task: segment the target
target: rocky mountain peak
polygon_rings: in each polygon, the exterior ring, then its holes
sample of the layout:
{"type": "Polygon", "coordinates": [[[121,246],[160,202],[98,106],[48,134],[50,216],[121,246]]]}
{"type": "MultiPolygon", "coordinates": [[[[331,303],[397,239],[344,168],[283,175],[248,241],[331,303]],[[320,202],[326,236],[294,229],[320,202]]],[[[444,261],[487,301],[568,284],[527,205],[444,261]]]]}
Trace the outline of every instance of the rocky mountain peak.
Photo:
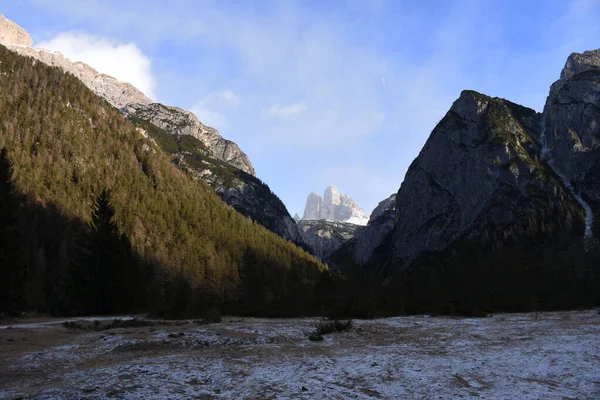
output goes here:
{"type": "Polygon", "coordinates": [[[324,193],[324,202],[328,204],[340,205],[340,193],[337,187],[333,185],[328,185],[324,193]]]}
{"type": "Polygon", "coordinates": [[[33,41],[29,34],[22,28],[19,25],[0,14],[0,42],[7,44],[20,46],[31,47],[33,43],[33,41]]]}
{"type": "Polygon", "coordinates": [[[583,53],[572,53],[568,58],[560,76],[561,79],[568,79],[577,74],[590,70],[596,70],[600,69],[600,49],[587,51],[583,53]]]}
{"type": "Polygon", "coordinates": [[[485,111],[490,103],[493,99],[487,96],[472,90],[463,90],[460,96],[453,104],[450,110],[463,118],[473,120],[478,120],[485,111]]]}
{"type": "Polygon", "coordinates": [[[338,189],[333,185],[329,185],[324,192],[323,198],[317,192],[311,192],[308,196],[303,216],[303,220],[323,220],[345,222],[361,225],[366,225],[369,219],[369,213],[365,212],[351,197],[340,193],[338,189]]]}

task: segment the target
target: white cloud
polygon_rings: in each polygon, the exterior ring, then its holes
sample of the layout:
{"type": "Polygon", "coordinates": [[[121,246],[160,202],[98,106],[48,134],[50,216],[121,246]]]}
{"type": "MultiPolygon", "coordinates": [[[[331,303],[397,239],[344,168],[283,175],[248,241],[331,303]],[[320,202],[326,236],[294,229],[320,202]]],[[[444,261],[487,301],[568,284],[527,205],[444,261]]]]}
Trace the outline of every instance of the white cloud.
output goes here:
{"type": "Polygon", "coordinates": [[[60,52],[71,60],[85,63],[91,66],[99,72],[112,76],[124,82],[130,83],[152,99],[156,100],[155,88],[156,81],[152,73],[151,60],[133,43],[124,44],[105,38],[94,36],[84,32],[62,32],[50,40],[35,44],[38,47],[60,52]]]}
{"type": "Polygon", "coordinates": [[[286,106],[282,106],[278,104],[274,105],[268,109],[263,111],[261,115],[265,118],[287,118],[291,116],[296,115],[301,113],[307,109],[306,105],[302,103],[296,103],[286,106]]]}
{"type": "Polygon", "coordinates": [[[240,100],[236,93],[229,89],[209,94],[198,101],[195,105],[191,107],[191,111],[198,117],[200,121],[206,125],[222,130],[229,126],[225,111],[235,109],[239,106],[240,100]]]}

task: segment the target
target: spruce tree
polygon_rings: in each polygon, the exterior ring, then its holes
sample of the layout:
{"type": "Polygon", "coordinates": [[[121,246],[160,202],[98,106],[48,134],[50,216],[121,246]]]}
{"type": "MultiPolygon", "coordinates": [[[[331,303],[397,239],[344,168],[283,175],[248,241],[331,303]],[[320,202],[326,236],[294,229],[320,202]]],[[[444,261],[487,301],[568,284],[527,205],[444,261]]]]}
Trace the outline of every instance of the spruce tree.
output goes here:
{"type": "Polygon", "coordinates": [[[108,190],[103,190],[96,200],[93,209],[92,217],[85,235],[78,241],[77,258],[69,274],[68,289],[70,293],[71,309],[76,313],[92,314],[97,313],[110,313],[122,311],[128,311],[133,308],[135,288],[139,283],[135,272],[137,265],[132,254],[131,246],[125,236],[120,233],[114,218],[115,214],[114,209],[110,202],[110,196],[108,190]]]}
{"type": "Polygon", "coordinates": [[[23,259],[23,249],[20,242],[18,224],[19,203],[12,178],[13,172],[11,163],[8,157],[6,147],[0,151],[0,314],[13,314],[25,308],[24,285],[26,277],[26,271],[23,259]]]}

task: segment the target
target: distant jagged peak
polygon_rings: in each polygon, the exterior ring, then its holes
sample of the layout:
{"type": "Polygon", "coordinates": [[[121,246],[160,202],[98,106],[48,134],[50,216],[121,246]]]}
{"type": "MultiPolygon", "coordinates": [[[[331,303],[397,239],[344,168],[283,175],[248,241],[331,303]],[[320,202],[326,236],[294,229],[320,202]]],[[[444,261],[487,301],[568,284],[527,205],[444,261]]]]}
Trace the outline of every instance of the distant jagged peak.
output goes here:
{"type": "Polygon", "coordinates": [[[359,206],[357,202],[350,197],[341,193],[335,185],[328,185],[325,190],[323,197],[314,191],[308,195],[302,220],[323,220],[345,222],[360,225],[367,225],[369,218],[369,214],[359,206]]]}

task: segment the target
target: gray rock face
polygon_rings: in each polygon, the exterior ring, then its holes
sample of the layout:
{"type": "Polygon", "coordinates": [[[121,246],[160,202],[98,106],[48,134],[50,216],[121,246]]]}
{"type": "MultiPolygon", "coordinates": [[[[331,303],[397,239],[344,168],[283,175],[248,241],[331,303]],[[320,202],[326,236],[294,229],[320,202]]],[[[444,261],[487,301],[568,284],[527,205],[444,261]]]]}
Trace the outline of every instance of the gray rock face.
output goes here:
{"type": "Polygon", "coordinates": [[[303,215],[303,219],[309,220],[313,220],[320,219],[321,213],[321,209],[323,204],[323,200],[321,196],[315,192],[311,192],[308,197],[306,203],[305,209],[303,215]]]}
{"type": "Polygon", "coordinates": [[[600,49],[596,50],[586,51],[583,54],[579,53],[572,53],[567,60],[565,66],[561,72],[560,79],[563,80],[567,80],[575,75],[589,70],[598,71],[600,68],[600,49]]]}
{"type": "Polygon", "coordinates": [[[346,222],[359,225],[366,225],[370,215],[366,212],[350,197],[340,193],[338,189],[333,185],[329,185],[325,190],[323,198],[315,192],[309,194],[303,216],[303,219],[307,219],[311,220],[320,219],[332,221],[346,222]]]}
{"type": "MultiPolygon", "coordinates": [[[[572,204],[573,200],[561,183],[555,180],[551,172],[540,161],[540,149],[536,139],[540,134],[539,124],[540,116],[533,111],[502,99],[488,97],[472,91],[464,91],[432,133],[416,160],[411,165],[396,197],[396,213],[397,221],[392,242],[393,246],[391,258],[395,264],[405,265],[424,251],[442,251],[464,234],[477,235],[477,226],[488,222],[498,227],[510,224],[517,214],[524,212],[529,206],[526,202],[520,206],[519,196],[536,194],[549,199],[554,197],[559,202],[572,204]]],[[[579,208],[579,220],[583,216],[579,208]]]]}
{"type": "Polygon", "coordinates": [[[376,208],[372,211],[368,225],[371,225],[377,222],[380,218],[388,219],[388,214],[393,214],[395,220],[396,200],[396,193],[394,193],[386,199],[380,202],[376,208]]]}
{"type": "Polygon", "coordinates": [[[396,192],[386,199],[380,202],[376,208],[372,212],[367,226],[360,226],[354,233],[354,237],[344,244],[344,252],[351,255],[354,261],[361,265],[366,264],[371,258],[375,249],[381,245],[386,237],[394,228],[396,224],[396,192]]]}
{"type": "Polygon", "coordinates": [[[391,220],[389,199],[382,203],[363,232],[357,231],[353,240],[348,244],[357,260],[362,264],[366,263],[374,249],[383,245],[381,263],[405,267],[423,252],[444,250],[459,239],[467,237],[481,238],[482,242],[498,240],[509,242],[521,240],[531,232],[516,227],[515,222],[527,215],[536,223],[544,219],[543,215],[559,213],[562,220],[541,222],[533,229],[542,231],[556,229],[556,224],[568,230],[575,221],[583,228],[584,213],[566,188],[541,158],[540,135],[540,115],[534,111],[499,98],[493,98],[471,91],[464,91],[432,133],[419,155],[411,165],[397,194],[395,202],[395,224],[391,220]],[[381,233],[378,237],[370,226],[377,226],[381,233]]]}
{"type": "Polygon", "coordinates": [[[150,104],[129,104],[121,109],[126,116],[138,118],[149,122],[170,134],[181,136],[184,135],[189,135],[201,141],[209,150],[214,158],[225,162],[251,175],[255,176],[255,171],[246,154],[241,150],[237,144],[222,137],[217,130],[202,124],[194,114],[176,107],[170,107],[157,103],[150,104]]]}
{"type": "Polygon", "coordinates": [[[552,161],[554,165],[572,184],[576,191],[580,192],[582,196],[594,202],[600,202],[600,50],[587,51],[582,54],[574,53],[568,59],[558,81],[553,84],[545,105],[544,112],[548,158],[552,161]]]}
{"type": "Polygon", "coordinates": [[[283,238],[299,245],[303,245],[304,242],[297,225],[288,212],[284,204],[275,196],[271,192],[267,185],[250,175],[240,176],[232,182],[224,183],[224,178],[217,175],[213,175],[209,182],[226,203],[230,205],[240,213],[252,219],[283,238]]]}
{"type": "Polygon", "coordinates": [[[314,254],[323,260],[325,260],[351,238],[353,237],[354,233],[359,226],[354,224],[322,220],[301,220],[297,221],[300,233],[304,241],[311,249],[314,254]]]}
{"type": "Polygon", "coordinates": [[[33,43],[33,42],[29,34],[22,28],[18,25],[12,21],[6,18],[0,13],[0,42],[13,45],[30,47],[33,43]]]}

